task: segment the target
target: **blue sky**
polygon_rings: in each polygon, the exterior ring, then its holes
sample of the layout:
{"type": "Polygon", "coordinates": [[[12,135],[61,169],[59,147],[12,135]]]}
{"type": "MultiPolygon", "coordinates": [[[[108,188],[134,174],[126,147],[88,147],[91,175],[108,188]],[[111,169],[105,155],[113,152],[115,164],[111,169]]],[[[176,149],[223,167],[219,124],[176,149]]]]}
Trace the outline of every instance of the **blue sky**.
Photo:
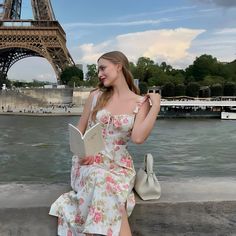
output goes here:
{"type": "MultiPolygon", "coordinates": [[[[60,0],[51,0],[55,15],[57,19],[64,29],[67,36],[67,47],[73,58],[76,64],[83,64],[85,69],[87,64],[96,63],[96,60],[102,53],[113,50],[119,50],[124,52],[131,61],[136,62],[139,57],[144,56],[148,57],[159,63],[164,61],[176,68],[185,68],[192,63],[196,57],[205,54],[210,54],[215,57],[220,61],[229,62],[236,59],[236,0],[167,0],[163,1],[157,0],[121,0],[117,1],[105,0],[88,0],[84,1],[60,0]]],[[[9,79],[28,80],[36,79],[56,82],[55,74],[51,66],[45,59],[37,58],[28,58],[20,61],[13,65],[8,74],[9,79]]],[[[27,19],[32,18],[32,13],[30,0],[24,0],[22,8],[22,18],[27,19]]]]}

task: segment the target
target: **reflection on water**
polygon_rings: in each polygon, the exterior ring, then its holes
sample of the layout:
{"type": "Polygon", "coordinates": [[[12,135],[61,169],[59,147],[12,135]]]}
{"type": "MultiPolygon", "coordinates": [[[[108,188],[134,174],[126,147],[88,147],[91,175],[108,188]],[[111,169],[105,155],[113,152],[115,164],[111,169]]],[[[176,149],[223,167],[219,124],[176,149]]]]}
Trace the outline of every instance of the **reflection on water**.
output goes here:
{"type": "MultiPolygon", "coordinates": [[[[142,167],[144,153],[151,152],[155,158],[154,169],[158,176],[162,178],[171,176],[176,178],[199,177],[211,177],[236,176],[236,121],[209,119],[163,119],[157,121],[154,129],[151,135],[144,145],[139,145],[129,144],[129,150],[133,157],[136,168],[142,167]]],[[[69,117],[40,117],[6,116],[0,116],[0,182],[20,181],[43,182],[68,182],[70,176],[71,154],[69,150],[68,139],[68,123],[77,123],[78,117],[73,116],[69,117]]]]}

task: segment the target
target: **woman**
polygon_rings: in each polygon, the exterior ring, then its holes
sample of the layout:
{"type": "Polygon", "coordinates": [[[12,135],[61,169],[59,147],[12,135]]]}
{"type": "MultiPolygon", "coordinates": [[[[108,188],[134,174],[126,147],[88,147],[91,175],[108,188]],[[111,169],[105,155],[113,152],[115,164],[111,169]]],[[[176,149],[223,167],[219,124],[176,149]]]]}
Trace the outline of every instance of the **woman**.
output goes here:
{"type": "Polygon", "coordinates": [[[134,185],[135,175],[132,159],[127,150],[127,143],[130,139],[135,143],[142,144],[149,135],[155,123],[157,115],[160,109],[160,94],[148,94],[143,97],[138,95],[138,90],[133,82],[132,76],[129,70],[129,64],[128,60],[124,54],[118,51],[114,51],[103,54],[98,60],[98,75],[100,82],[98,88],[91,93],[85,104],[83,113],[78,123],[78,127],[82,133],[97,122],[101,123],[105,146],[105,150],[103,150],[96,155],[85,157],[79,160],[77,156],[73,157],[71,176],[71,184],[73,191],[64,194],[56,200],[51,207],[50,214],[58,217],[58,235],[67,236],[87,235],[130,236],[131,232],[128,221],[128,217],[131,213],[134,207],[135,203],[134,195],[132,191],[134,185]]]}

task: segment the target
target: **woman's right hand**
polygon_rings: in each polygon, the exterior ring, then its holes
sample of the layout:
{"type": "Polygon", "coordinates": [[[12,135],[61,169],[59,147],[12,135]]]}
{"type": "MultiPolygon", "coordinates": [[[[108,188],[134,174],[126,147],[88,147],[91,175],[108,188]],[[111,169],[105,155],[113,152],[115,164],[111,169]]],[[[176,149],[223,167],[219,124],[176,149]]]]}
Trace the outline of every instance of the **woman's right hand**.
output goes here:
{"type": "Polygon", "coordinates": [[[80,165],[92,165],[93,164],[95,159],[94,156],[86,156],[88,157],[84,157],[79,160],[80,165]]]}

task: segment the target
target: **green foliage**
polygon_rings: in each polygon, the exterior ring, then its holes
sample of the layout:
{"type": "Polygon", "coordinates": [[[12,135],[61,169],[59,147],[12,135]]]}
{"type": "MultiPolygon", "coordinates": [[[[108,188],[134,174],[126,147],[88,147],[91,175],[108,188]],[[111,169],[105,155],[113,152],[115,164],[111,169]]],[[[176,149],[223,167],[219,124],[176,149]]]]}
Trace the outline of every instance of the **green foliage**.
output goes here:
{"type": "Polygon", "coordinates": [[[200,97],[204,98],[212,96],[211,95],[211,91],[209,86],[203,86],[205,87],[201,87],[199,93],[199,97],[200,97]]]}
{"type": "Polygon", "coordinates": [[[66,67],[62,72],[60,77],[62,84],[67,85],[72,84],[70,83],[74,83],[75,79],[74,77],[78,78],[78,80],[83,81],[83,71],[77,67],[76,66],[72,66],[70,67],[66,67]]]}
{"type": "Polygon", "coordinates": [[[236,84],[233,82],[227,82],[224,86],[224,96],[232,96],[236,95],[236,84]]]}
{"type": "Polygon", "coordinates": [[[187,75],[192,75],[196,80],[197,81],[202,81],[205,76],[212,75],[218,75],[218,63],[216,58],[214,58],[210,55],[208,55],[204,54],[199,57],[197,57],[195,61],[194,60],[193,65],[189,66],[186,70],[187,75]]]}
{"type": "Polygon", "coordinates": [[[169,82],[170,83],[167,83],[163,86],[162,91],[162,96],[165,97],[171,97],[175,96],[175,85],[173,83],[169,82]]]}
{"type": "Polygon", "coordinates": [[[85,85],[86,84],[88,86],[95,87],[98,83],[98,75],[97,68],[95,64],[90,64],[92,65],[87,65],[86,81],[85,85]]]}
{"type": "Polygon", "coordinates": [[[146,94],[148,90],[148,86],[146,82],[142,81],[140,82],[139,83],[139,87],[140,93],[141,95],[146,94]]]}
{"type": "Polygon", "coordinates": [[[208,75],[210,76],[205,76],[201,84],[205,86],[212,86],[214,84],[218,84],[216,83],[223,85],[225,80],[222,76],[214,76],[208,75]]]}
{"type": "Polygon", "coordinates": [[[187,85],[186,90],[186,95],[192,97],[198,97],[199,95],[200,85],[196,82],[191,82],[187,85]]]}
{"type": "Polygon", "coordinates": [[[213,84],[211,87],[211,95],[212,97],[217,96],[223,96],[223,86],[221,84],[217,83],[218,84],[213,84]]]}
{"type": "Polygon", "coordinates": [[[177,84],[175,87],[175,96],[182,96],[186,95],[186,86],[183,84],[177,84]]]}

